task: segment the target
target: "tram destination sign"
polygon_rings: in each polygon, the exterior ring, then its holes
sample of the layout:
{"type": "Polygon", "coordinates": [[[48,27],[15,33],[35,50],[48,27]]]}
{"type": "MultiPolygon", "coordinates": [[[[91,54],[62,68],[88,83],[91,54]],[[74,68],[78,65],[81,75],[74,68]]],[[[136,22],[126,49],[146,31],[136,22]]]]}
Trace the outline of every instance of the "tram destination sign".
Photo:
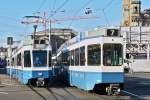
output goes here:
{"type": "Polygon", "coordinates": [[[119,30],[117,29],[107,29],[107,36],[114,36],[118,37],[119,35],[119,30]]]}

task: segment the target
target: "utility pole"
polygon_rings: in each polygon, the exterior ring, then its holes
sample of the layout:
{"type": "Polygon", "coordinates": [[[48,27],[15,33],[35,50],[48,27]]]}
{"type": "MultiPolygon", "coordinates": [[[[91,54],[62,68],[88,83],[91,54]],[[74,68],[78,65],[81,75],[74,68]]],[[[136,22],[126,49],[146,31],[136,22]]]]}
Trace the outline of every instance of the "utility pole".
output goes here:
{"type": "Polygon", "coordinates": [[[9,45],[8,50],[8,54],[9,66],[8,66],[10,69],[10,80],[12,77],[11,78],[12,73],[12,68],[10,67],[14,66],[12,64],[12,49],[13,41],[13,37],[7,37],[7,45],[9,45]]]}
{"type": "MultiPolygon", "coordinates": [[[[52,27],[51,23],[52,24],[51,19],[50,18],[49,23],[49,45],[51,49],[51,56],[52,58],[53,51],[52,46],[53,48],[52,43],[52,39],[51,41],[52,37],[51,39],[52,27]]],[[[51,65],[52,65],[52,64],[51,63],[51,65]]]]}
{"type": "Polygon", "coordinates": [[[51,18],[49,21],[49,44],[51,45],[52,44],[51,41],[51,34],[52,30],[51,32],[52,25],[51,27],[52,22],[51,24],[51,18]]]}
{"type": "Polygon", "coordinates": [[[35,39],[37,27],[37,25],[32,26],[34,27],[33,38],[33,48],[35,48],[35,39]]]}

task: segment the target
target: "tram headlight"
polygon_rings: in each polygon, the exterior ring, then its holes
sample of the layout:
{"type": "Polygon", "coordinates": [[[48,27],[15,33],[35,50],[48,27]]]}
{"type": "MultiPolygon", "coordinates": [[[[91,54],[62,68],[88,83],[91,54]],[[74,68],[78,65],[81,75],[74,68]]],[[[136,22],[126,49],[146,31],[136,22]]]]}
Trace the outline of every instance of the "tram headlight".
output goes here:
{"type": "Polygon", "coordinates": [[[119,94],[121,92],[120,88],[118,88],[117,91],[119,94]]]}
{"type": "Polygon", "coordinates": [[[40,72],[39,71],[38,76],[42,76],[43,74],[44,73],[40,72]]]}

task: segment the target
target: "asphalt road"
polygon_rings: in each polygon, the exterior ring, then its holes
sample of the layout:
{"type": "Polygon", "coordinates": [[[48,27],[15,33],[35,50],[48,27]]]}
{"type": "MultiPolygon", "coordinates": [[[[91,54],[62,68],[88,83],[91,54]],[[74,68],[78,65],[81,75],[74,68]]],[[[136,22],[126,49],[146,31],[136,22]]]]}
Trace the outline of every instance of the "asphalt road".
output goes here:
{"type": "Polygon", "coordinates": [[[125,88],[122,92],[122,94],[125,96],[107,96],[102,94],[98,94],[91,92],[90,93],[76,88],[74,87],[69,87],[65,85],[60,82],[55,82],[48,88],[42,88],[30,87],[25,85],[21,85],[15,80],[14,79],[10,80],[10,79],[8,76],[4,75],[0,75],[0,100],[125,100],[123,99],[128,100],[129,98],[133,100],[150,100],[150,73],[137,73],[133,74],[130,74],[126,75],[125,80],[125,88]]]}
{"type": "Polygon", "coordinates": [[[150,73],[135,73],[131,74],[127,74],[125,78],[125,88],[123,92],[126,96],[127,95],[131,96],[131,99],[134,100],[150,100],[150,73]]]}

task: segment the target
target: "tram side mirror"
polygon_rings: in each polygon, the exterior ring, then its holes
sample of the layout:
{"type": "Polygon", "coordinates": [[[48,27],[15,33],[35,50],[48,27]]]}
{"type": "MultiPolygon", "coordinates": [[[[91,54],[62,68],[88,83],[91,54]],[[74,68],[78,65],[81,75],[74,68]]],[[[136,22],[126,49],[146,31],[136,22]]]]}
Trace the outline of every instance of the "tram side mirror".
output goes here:
{"type": "Polygon", "coordinates": [[[126,54],[126,59],[130,59],[131,57],[131,55],[130,54],[126,54]]]}

